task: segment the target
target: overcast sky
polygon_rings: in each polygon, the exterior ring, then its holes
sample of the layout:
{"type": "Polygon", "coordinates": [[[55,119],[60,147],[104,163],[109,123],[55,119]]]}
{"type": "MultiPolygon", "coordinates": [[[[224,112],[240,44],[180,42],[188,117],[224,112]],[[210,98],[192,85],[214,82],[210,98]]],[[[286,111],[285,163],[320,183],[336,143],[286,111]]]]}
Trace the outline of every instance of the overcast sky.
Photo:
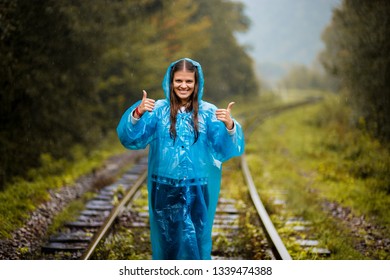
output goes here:
{"type": "Polygon", "coordinates": [[[242,2],[246,5],[245,14],[249,17],[252,22],[251,29],[246,33],[238,36],[239,41],[243,44],[251,46],[250,54],[255,60],[257,64],[265,63],[280,64],[296,63],[309,65],[314,61],[319,51],[324,48],[321,38],[321,34],[323,30],[330,21],[332,16],[332,9],[339,4],[341,0],[235,0],[242,2]]]}

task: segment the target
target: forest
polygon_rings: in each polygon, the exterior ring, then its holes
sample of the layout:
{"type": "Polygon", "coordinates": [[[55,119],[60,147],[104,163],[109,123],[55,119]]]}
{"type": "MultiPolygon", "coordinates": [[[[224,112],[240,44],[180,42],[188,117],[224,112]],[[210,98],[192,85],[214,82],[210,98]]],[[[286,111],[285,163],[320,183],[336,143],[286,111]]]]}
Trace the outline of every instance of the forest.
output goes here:
{"type": "Polygon", "coordinates": [[[215,102],[230,96],[256,95],[259,87],[250,58],[243,47],[238,44],[234,36],[234,32],[244,32],[249,26],[249,20],[243,13],[242,3],[219,0],[181,0],[171,1],[149,0],[97,0],[75,1],[56,0],[20,1],[0,0],[0,130],[0,189],[15,176],[24,176],[29,169],[39,166],[43,154],[55,158],[73,159],[72,147],[81,146],[91,152],[99,142],[113,132],[124,110],[141,97],[143,88],[147,90],[151,97],[157,99],[162,97],[161,82],[168,63],[184,57],[194,58],[202,64],[206,78],[206,99],[215,102]]]}
{"type": "MultiPolygon", "coordinates": [[[[98,189],[115,181],[113,176],[105,180],[98,176],[99,170],[109,169],[108,163],[128,155],[118,141],[116,127],[124,111],[142,97],[142,91],[146,90],[150,98],[159,99],[164,97],[161,85],[168,64],[186,56],[201,63],[205,76],[205,99],[220,107],[236,100],[233,114],[243,125],[245,133],[245,153],[258,190],[272,212],[273,221],[291,250],[297,247],[285,222],[290,216],[302,217],[313,223],[318,239],[332,251],[331,259],[389,259],[390,147],[390,42],[390,0],[342,0],[333,10],[332,18],[320,36],[325,46],[314,66],[294,65],[278,83],[278,88],[267,87],[268,81],[258,73],[248,46],[241,45],[236,36],[251,29],[251,20],[245,13],[244,4],[237,0],[83,0],[0,0],[0,248],[7,248],[2,244],[13,244],[13,233],[24,224],[39,207],[57,194],[55,190],[77,186],[77,182],[87,176],[96,177],[90,188],[98,189]],[[275,191],[280,193],[285,204],[274,205],[275,191]],[[275,108],[290,108],[279,114],[275,108]],[[294,109],[294,103],[306,103],[294,109]]],[[[224,170],[223,185],[243,201],[247,199],[239,163],[233,160],[224,170]]],[[[83,209],[86,199],[94,194],[87,192],[57,211],[49,231],[59,227],[83,209]]],[[[21,257],[30,257],[30,243],[15,249],[21,257]]],[[[306,251],[298,250],[293,254],[295,259],[313,259],[306,251]]],[[[253,226],[245,221],[248,231],[255,233],[253,226]]],[[[247,239],[243,240],[253,245],[260,239],[247,239]]]]}
{"type": "MultiPolygon", "coordinates": [[[[43,158],[75,160],[74,150],[81,146],[88,152],[92,151],[105,139],[114,132],[120,117],[125,109],[140,97],[144,88],[153,99],[162,98],[161,81],[167,64],[182,57],[192,57],[202,64],[205,74],[205,99],[214,102],[241,97],[248,100],[261,94],[261,83],[255,72],[254,64],[245,47],[240,45],[235,38],[236,32],[246,32],[250,26],[250,20],[244,13],[243,4],[237,1],[211,0],[180,0],[172,1],[150,0],[88,0],[84,1],[40,0],[33,2],[0,0],[0,190],[16,176],[25,176],[30,168],[39,167],[43,158]]],[[[385,0],[344,0],[333,12],[333,18],[322,34],[322,39],[326,46],[319,58],[326,71],[327,79],[303,67],[297,66],[282,80],[288,87],[303,88],[326,88],[338,93],[353,111],[350,125],[366,130],[387,146],[390,136],[389,91],[390,27],[389,22],[390,2],[385,0]]]]}
{"type": "Polygon", "coordinates": [[[388,143],[390,138],[390,40],[390,2],[385,0],[375,0],[371,1],[359,0],[344,0],[340,6],[333,11],[333,17],[331,22],[322,34],[322,38],[326,45],[326,49],[320,55],[320,59],[328,74],[337,79],[340,87],[340,94],[344,96],[354,113],[353,125],[367,131],[383,143],[388,143]]]}

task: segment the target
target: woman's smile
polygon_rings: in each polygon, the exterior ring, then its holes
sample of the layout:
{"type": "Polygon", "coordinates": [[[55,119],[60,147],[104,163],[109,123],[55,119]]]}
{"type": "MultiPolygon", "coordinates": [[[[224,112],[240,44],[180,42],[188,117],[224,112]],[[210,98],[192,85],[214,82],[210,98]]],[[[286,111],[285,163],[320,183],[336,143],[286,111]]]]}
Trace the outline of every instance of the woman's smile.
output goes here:
{"type": "Polygon", "coordinates": [[[187,102],[191,96],[194,91],[195,85],[195,74],[192,72],[181,71],[177,71],[174,75],[173,80],[173,86],[175,94],[177,95],[183,104],[187,103],[187,102]]]}

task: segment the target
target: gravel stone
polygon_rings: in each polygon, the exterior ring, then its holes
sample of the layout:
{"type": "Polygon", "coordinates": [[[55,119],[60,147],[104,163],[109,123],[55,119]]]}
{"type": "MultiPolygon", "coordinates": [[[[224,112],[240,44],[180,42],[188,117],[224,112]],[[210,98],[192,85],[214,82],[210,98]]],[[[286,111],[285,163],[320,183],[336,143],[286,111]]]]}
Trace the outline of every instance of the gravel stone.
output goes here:
{"type": "Polygon", "coordinates": [[[136,158],[141,155],[142,151],[133,151],[110,157],[102,167],[94,171],[90,174],[80,177],[75,184],[66,186],[55,190],[49,190],[49,200],[38,206],[31,214],[23,226],[15,231],[10,239],[0,239],[0,260],[8,260],[35,259],[39,254],[41,246],[47,237],[47,230],[54,217],[67,206],[67,204],[76,199],[81,197],[86,192],[95,189],[105,182],[110,182],[118,173],[123,167],[131,163],[136,158]]]}

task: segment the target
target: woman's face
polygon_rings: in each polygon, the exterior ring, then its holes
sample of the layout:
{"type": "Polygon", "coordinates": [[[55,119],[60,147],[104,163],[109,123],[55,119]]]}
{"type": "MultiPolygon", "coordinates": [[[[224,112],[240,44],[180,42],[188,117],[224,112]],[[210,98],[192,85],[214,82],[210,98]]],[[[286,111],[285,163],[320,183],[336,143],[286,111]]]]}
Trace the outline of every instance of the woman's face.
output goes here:
{"type": "Polygon", "coordinates": [[[174,73],[173,82],[173,88],[174,92],[176,95],[181,101],[183,105],[187,103],[189,100],[191,96],[194,91],[195,85],[195,73],[193,72],[178,71],[174,73]]]}

